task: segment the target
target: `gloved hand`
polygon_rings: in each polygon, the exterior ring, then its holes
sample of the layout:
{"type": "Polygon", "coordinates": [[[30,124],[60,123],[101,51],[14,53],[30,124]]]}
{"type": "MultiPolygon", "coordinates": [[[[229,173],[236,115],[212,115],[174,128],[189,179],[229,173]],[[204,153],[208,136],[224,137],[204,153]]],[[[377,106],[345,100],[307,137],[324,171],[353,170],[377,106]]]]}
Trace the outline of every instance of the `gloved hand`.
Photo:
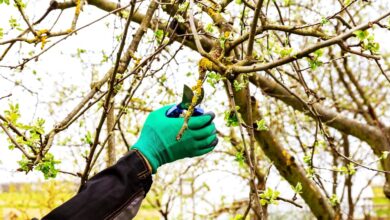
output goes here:
{"type": "Polygon", "coordinates": [[[215,116],[213,113],[209,113],[199,116],[190,117],[188,124],[188,128],[184,133],[181,139],[177,142],[176,137],[184,121],[184,117],[175,118],[167,117],[166,112],[172,105],[168,106],[165,106],[149,114],[141,132],[141,136],[131,149],[138,149],[148,161],[152,168],[152,173],[156,173],[157,168],[164,164],[169,163],[182,158],[198,156],[205,154],[213,150],[218,142],[216,134],[215,124],[211,122],[215,116]]]}

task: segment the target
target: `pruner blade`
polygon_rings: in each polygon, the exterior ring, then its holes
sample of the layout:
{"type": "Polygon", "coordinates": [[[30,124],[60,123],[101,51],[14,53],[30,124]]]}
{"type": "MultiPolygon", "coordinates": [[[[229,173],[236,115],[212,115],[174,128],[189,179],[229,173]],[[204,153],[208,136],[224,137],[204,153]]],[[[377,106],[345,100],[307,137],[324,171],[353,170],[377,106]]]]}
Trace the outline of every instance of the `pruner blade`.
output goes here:
{"type": "MultiPolygon", "coordinates": [[[[182,102],[180,103],[180,107],[183,109],[188,110],[188,109],[192,102],[192,100],[194,96],[195,95],[193,90],[189,87],[186,85],[184,85],[183,89],[183,93],[182,102]]],[[[204,97],[204,90],[202,87],[200,96],[198,99],[195,105],[195,106],[199,105],[202,101],[204,97]]]]}
{"type": "MultiPolygon", "coordinates": [[[[167,111],[166,115],[169,117],[178,117],[182,116],[183,112],[189,108],[192,102],[192,100],[195,94],[193,90],[189,87],[186,85],[184,85],[183,90],[183,94],[181,103],[172,107],[167,111]]],[[[199,105],[201,103],[204,97],[204,90],[202,87],[201,92],[201,93],[195,104],[194,112],[193,112],[192,116],[198,116],[203,114],[204,110],[195,106],[199,105]]]]}

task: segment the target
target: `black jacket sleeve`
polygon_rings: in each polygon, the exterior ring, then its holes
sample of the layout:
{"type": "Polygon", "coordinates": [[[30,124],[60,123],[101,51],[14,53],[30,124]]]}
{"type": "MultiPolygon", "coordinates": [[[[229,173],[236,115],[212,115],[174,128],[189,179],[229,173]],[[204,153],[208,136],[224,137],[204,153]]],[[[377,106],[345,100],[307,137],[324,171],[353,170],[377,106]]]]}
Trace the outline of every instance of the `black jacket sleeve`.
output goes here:
{"type": "Polygon", "coordinates": [[[99,173],[86,182],[78,194],[46,215],[42,220],[65,220],[70,219],[75,220],[102,219],[113,219],[119,215],[126,207],[130,207],[130,216],[126,215],[127,219],[133,218],[137,212],[142,201],[146,194],[149,190],[152,183],[152,177],[145,161],[140,153],[136,150],[131,150],[128,154],[121,158],[115,165],[104,170],[99,173]]]}

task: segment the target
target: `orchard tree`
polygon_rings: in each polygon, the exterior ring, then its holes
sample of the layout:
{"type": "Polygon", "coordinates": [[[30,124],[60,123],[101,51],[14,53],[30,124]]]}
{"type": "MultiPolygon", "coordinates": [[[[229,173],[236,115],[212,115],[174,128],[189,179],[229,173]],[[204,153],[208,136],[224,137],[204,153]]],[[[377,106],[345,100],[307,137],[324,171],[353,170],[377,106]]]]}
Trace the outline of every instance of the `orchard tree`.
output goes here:
{"type": "MultiPolygon", "coordinates": [[[[1,16],[0,37],[0,57],[1,75],[5,83],[21,89],[19,95],[9,91],[1,91],[1,103],[0,126],[9,143],[1,143],[16,151],[20,151],[19,170],[27,173],[33,170],[41,171],[45,178],[55,178],[57,174],[74,176],[82,185],[96,172],[115,163],[118,156],[131,147],[148,112],[164,104],[180,102],[183,82],[191,84],[195,94],[185,119],[187,120],[204,87],[205,95],[202,106],[217,113],[218,131],[221,141],[214,154],[219,156],[213,159],[197,158],[180,167],[173,176],[159,174],[147,200],[167,220],[176,200],[191,199],[193,206],[192,217],[202,216],[195,206],[201,203],[210,189],[207,184],[200,186],[194,184],[197,179],[227,161],[234,164],[224,168],[239,178],[249,194],[243,199],[228,203],[218,203],[209,214],[216,217],[224,213],[231,213],[238,219],[244,219],[249,215],[256,219],[267,219],[269,206],[281,202],[291,204],[294,210],[307,206],[314,216],[320,219],[353,219],[356,206],[364,191],[375,180],[381,180],[385,196],[390,199],[390,101],[388,93],[390,86],[390,48],[385,44],[390,30],[390,11],[387,0],[314,0],[188,0],[134,1],[88,0],[44,1],[0,0],[0,9],[10,16],[1,16]],[[60,169],[55,148],[80,146],[74,156],[79,167],[69,171],[60,169]],[[266,183],[272,175],[279,175],[292,186],[293,196],[282,193],[266,183]],[[17,97],[36,97],[36,102],[30,106],[36,113],[24,117],[23,104],[17,97]],[[57,73],[43,73],[38,70],[58,59],[57,73]],[[62,69],[72,69],[73,59],[82,64],[82,71],[61,75],[62,69]],[[190,193],[174,189],[184,184],[191,187],[190,193]],[[82,49],[87,43],[92,43],[95,49],[82,49]],[[59,55],[72,49],[72,56],[59,55]],[[101,35],[110,35],[105,41],[101,41],[101,35]],[[106,32],[92,31],[97,27],[106,32]],[[46,82],[58,82],[55,87],[46,82]],[[56,98],[47,98],[47,92],[56,98]],[[356,182],[364,183],[356,187],[356,182]]],[[[185,123],[178,138],[186,129],[185,123]]]]}

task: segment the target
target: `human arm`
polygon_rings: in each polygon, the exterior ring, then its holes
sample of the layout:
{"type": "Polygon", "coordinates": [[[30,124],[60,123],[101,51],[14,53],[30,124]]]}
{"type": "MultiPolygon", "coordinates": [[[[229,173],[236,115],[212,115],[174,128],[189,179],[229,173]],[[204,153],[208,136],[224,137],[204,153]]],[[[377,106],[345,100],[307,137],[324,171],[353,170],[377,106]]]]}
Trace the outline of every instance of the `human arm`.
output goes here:
{"type": "MultiPolygon", "coordinates": [[[[132,150],[119,160],[115,165],[104,170],[99,173],[86,182],[78,194],[45,216],[43,220],[89,219],[113,219],[125,208],[130,205],[133,207],[132,214],[136,214],[142,200],[151,187],[152,181],[151,173],[146,162],[140,152],[136,150],[132,150]]],[[[128,216],[130,219],[135,216],[128,216]]]]}
{"type": "Polygon", "coordinates": [[[166,117],[166,110],[171,106],[166,106],[151,113],[148,117],[142,130],[141,135],[128,154],[120,159],[115,165],[102,171],[87,181],[78,194],[43,218],[45,220],[49,220],[59,219],[63,220],[70,219],[113,219],[124,209],[128,206],[131,206],[131,212],[127,219],[131,219],[137,212],[142,200],[150,188],[152,182],[151,173],[155,173],[158,167],[182,158],[198,156],[202,155],[213,150],[218,141],[216,136],[215,126],[212,122],[214,114],[206,114],[201,116],[191,117],[189,121],[189,127],[183,136],[181,140],[177,141],[176,136],[183,123],[183,118],[170,118],[166,117]]]}

